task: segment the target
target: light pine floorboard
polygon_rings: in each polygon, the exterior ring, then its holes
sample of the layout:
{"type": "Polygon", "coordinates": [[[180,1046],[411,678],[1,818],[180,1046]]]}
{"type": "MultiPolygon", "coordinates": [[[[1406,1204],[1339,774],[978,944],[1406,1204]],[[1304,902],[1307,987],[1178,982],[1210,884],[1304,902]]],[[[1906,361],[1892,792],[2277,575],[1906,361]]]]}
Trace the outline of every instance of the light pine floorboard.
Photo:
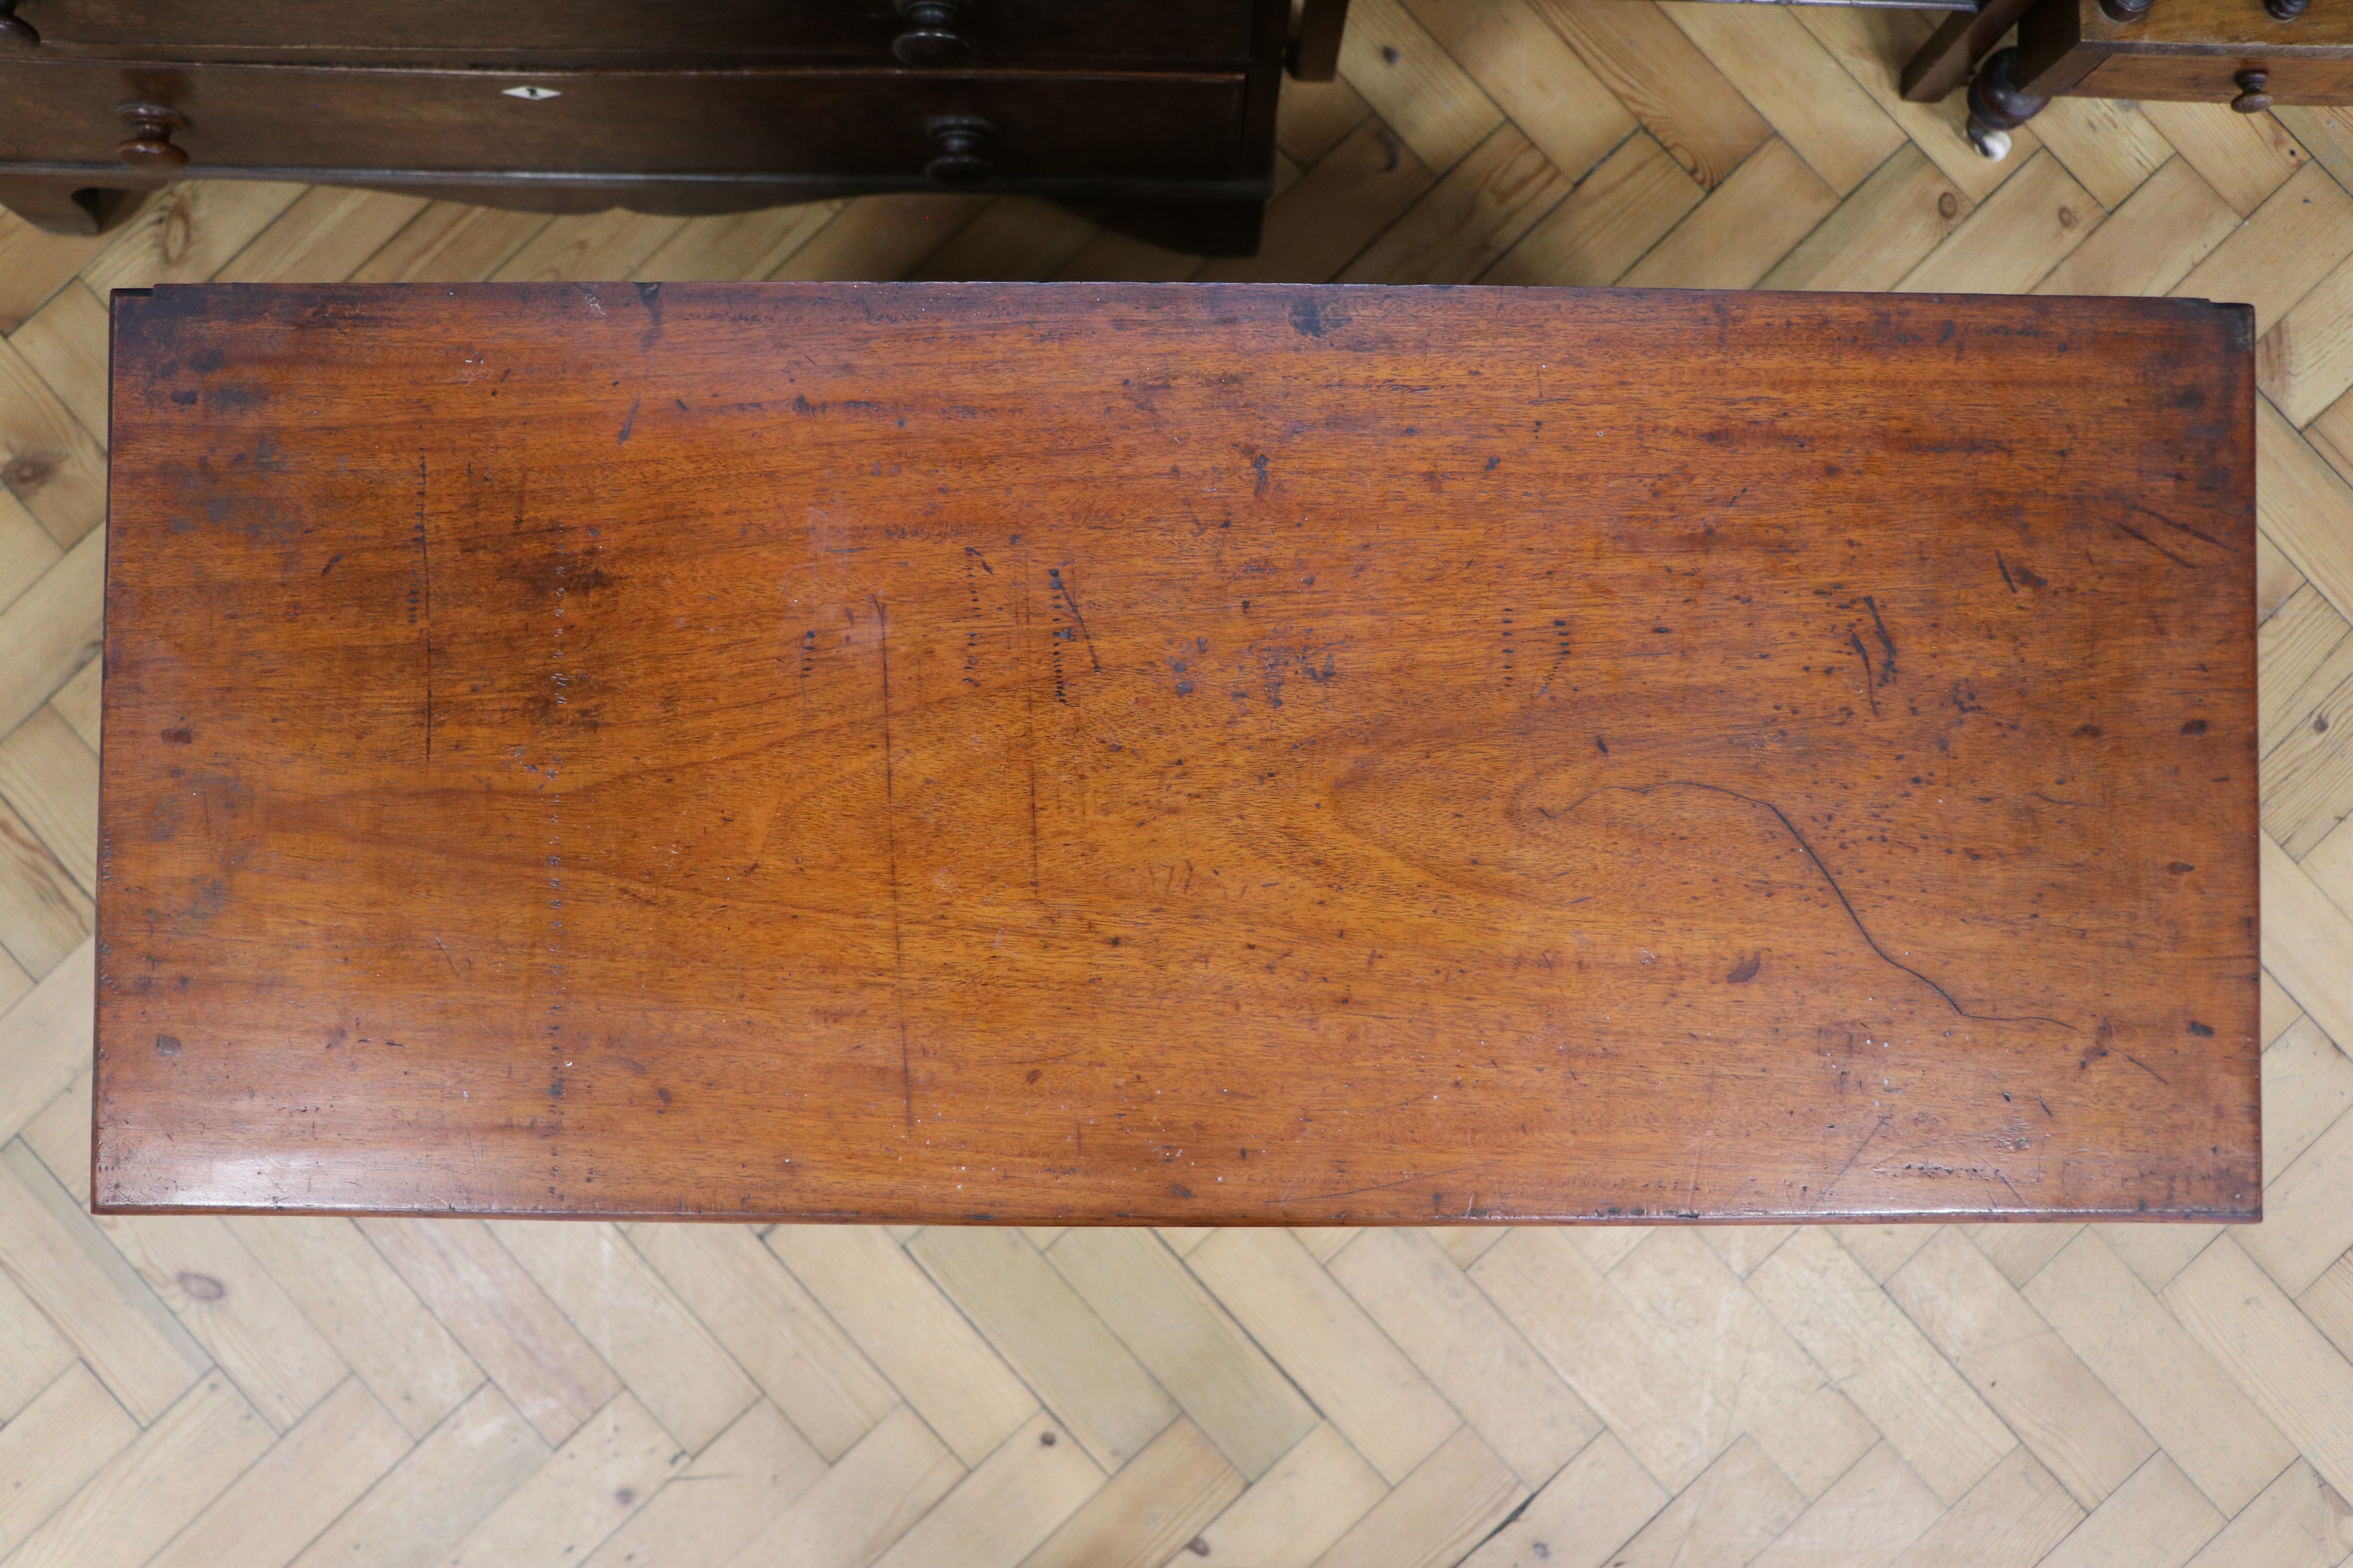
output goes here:
{"type": "Polygon", "coordinates": [[[0,219],[0,810],[21,851],[0,858],[0,1565],[411,1568],[457,1562],[813,1568],[1410,1568],[2183,1563],[2201,1568],[2345,1568],[2353,1545],[2353,123],[2345,113],[2062,100],[1991,164],[1961,141],[1959,104],[1905,104],[1895,77],[1928,21],[1868,6],[1686,5],[1641,0],[1357,0],[1337,82],[1285,89],[1280,177],[1261,257],[1209,262],[1126,238],[1048,204],[962,194],[871,198],[704,219],[521,214],[280,184],[184,184],[98,240],[57,239],[0,219]],[[2166,294],[2249,302],[2258,318],[2266,1225],[1750,1228],[1646,1231],[955,1231],[87,1217],[86,1162],[109,289],[169,281],[1042,278],[2166,294]]]}

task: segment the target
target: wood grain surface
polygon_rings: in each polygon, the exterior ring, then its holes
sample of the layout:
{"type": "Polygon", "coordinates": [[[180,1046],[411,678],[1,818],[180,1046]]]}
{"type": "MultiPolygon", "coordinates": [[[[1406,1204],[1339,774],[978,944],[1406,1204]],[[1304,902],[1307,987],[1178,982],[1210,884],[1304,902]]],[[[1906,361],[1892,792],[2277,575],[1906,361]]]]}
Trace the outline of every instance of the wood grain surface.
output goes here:
{"type": "Polygon", "coordinates": [[[1220,1223],[2103,1215],[2252,1219],[2259,1210],[2252,319],[2201,301],[1297,287],[570,286],[164,288],[115,296],[93,1191],[97,1207],[1220,1223]]]}

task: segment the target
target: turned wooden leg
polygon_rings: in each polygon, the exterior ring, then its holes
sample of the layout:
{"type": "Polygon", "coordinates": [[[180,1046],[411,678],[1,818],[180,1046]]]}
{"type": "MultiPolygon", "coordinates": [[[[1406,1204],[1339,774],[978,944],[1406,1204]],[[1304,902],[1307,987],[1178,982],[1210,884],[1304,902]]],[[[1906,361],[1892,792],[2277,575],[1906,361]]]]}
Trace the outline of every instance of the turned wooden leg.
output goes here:
{"type": "Polygon", "coordinates": [[[98,235],[120,223],[138,205],[145,192],[92,186],[69,177],[0,174],[0,205],[49,233],[83,237],[98,235]]]}
{"type": "Polygon", "coordinates": [[[1900,80],[1901,96],[1908,101],[1935,103],[1968,83],[1972,68],[2031,7],[2036,0],[1987,0],[1980,10],[1950,16],[1907,63],[1900,80]]]}
{"type": "Polygon", "coordinates": [[[1988,58],[1970,84],[1968,100],[1969,113],[1968,131],[1972,144],[1988,158],[1999,160],[2006,155],[2011,143],[2008,132],[2025,123],[2048,105],[2048,96],[2031,93],[2017,85],[2016,75],[2020,51],[2010,47],[1988,58]]]}

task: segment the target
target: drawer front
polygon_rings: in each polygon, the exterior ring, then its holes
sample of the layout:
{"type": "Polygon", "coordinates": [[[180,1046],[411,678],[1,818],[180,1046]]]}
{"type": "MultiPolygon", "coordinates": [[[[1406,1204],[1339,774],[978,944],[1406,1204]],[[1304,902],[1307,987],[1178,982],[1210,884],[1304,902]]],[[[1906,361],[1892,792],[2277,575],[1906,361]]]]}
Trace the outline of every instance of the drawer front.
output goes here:
{"type": "Polygon", "coordinates": [[[2114,54],[2068,90],[2069,95],[2121,99],[2227,103],[2242,90],[2234,79],[2239,72],[2252,68],[2266,71],[2265,91],[2281,105],[2353,105],[2353,58],[2251,53],[2243,57],[2199,57],[2129,54],[2114,54]]]}
{"type": "Polygon", "coordinates": [[[295,169],[677,174],[811,174],[922,181],[932,162],[951,150],[938,121],[978,120],[970,152],[997,178],[1214,180],[1240,177],[1243,89],[1241,77],[931,77],[894,72],[766,71],[547,74],[246,67],[121,66],[51,61],[0,63],[0,161],[111,163],[128,132],[122,105],[156,103],[185,118],[171,138],[190,155],[189,170],[295,169]]]}
{"type": "MultiPolygon", "coordinates": [[[[340,60],[416,59],[448,64],[554,64],[615,55],[684,56],[726,64],[765,56],[808,55],[888,64],[894,40],[916,28],[892,0],[686,0],[662,6],[603,0],[20,0],[18,13],[40,31],[44,51],[147,59],[293,59],[331,54],[340,60]]],[[[1254,0],[940,0],[961,19],[932,30],[951,32],[967,47],[973,69],[1090,60],[1237,62],[1250,58],[1254,0]]]]}

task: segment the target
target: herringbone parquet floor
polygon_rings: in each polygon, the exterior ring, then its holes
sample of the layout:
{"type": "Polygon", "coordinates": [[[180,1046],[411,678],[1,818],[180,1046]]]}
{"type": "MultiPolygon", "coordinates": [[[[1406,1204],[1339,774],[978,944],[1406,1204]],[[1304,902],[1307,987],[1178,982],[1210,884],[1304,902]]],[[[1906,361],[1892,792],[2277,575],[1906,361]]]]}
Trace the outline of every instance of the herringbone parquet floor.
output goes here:
{"type": "Polygon", "coordinates": [[[2353,125],[2320,112],[2061,101],[1993,165],[1960,142],[1957,111],[1898,102],[1893,71],[1926,24],[1902,12],[1599,0],[1357,0],[1341,84],[1287,90],[1281,195],[1261,258],[1200,266],[1024,200],[898,197],[689,222],[619,214],[555,220],[275,184],[185,184],[118,235],[79,243],[0,224],[0,1557],[8,1568],[736,1564],[740,1568],[1187,1568],[1835,1565],[2334,1568],[2353,1546],[2353,125]],[[107,289],[183,279],[901,278],[1221,278],[2181,293],[2253,301],[2260,323],[2266,1223],[2254,1229],[2122,1226],[1432,1231],[1013,1231],[89,1217],[86,1214],[107,289]]]}

